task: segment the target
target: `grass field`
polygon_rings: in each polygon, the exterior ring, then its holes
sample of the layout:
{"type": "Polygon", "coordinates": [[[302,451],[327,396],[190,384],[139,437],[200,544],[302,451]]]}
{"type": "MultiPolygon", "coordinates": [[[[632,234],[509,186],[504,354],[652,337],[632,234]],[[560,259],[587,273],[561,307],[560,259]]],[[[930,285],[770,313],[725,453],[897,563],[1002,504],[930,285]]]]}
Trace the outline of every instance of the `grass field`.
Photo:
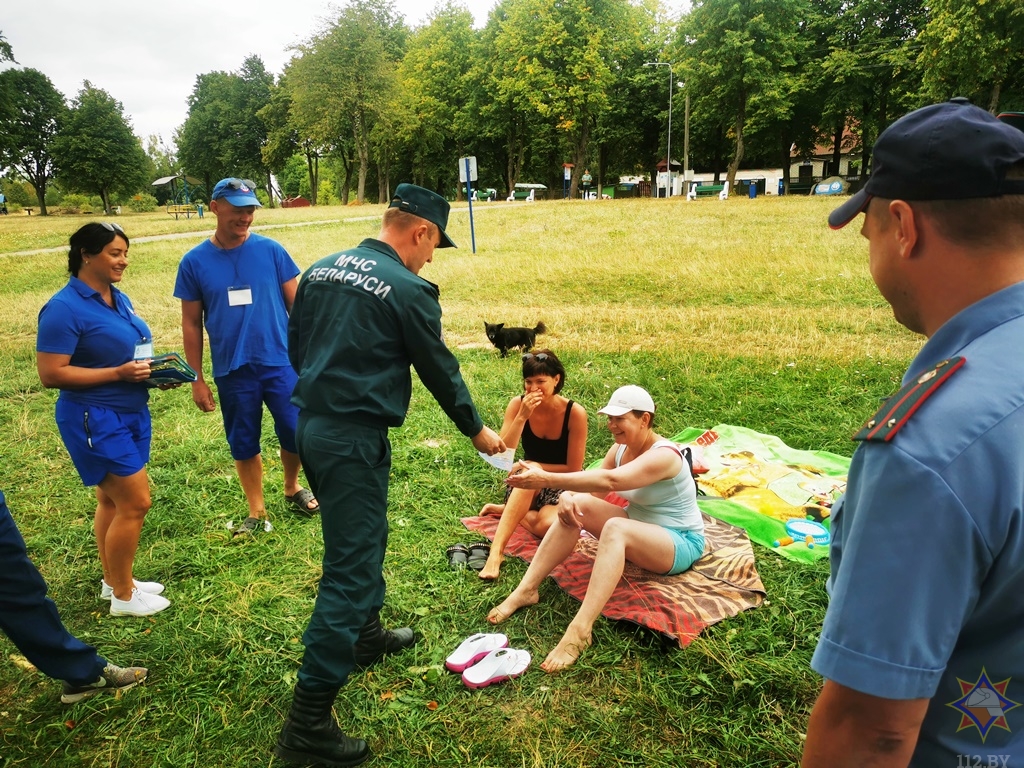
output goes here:
{"type": "MultiPolygon", "coordinates": [[[[453,211],[449,232],[461,248],[439,252],[422,275],[440,285],[447,343],[454,349],[485,422],[498,428],[505,404],[520,388],[518,357],[502,360],[483,335],[483,321],[549,326],[539,342],[556,350],[569,370],[564,394],[584,404],[590,415],[587,461],[601,456],[610,442],[597,410],[621,383],[643,384],[658,403],[661,434],[726,422],[777,435],[793,447],[852,454],[851,433],[897,385],[920,340],[897,325],[867,275],[866,247],[854,227],[831,233],[824,222],[835,201],[806,197],[727,201],[639,200],[474,205],[477,253],[472,254],[466,210],[453,211]]],[[[78,481],[52,421],[55,392],[42,389],[34,368],[37,310],[66,281],[66,253],[4,257],[0,298],[0,485],[69,628],[118,663],[150,666],[150,682],[118,699],[100,696],[69,708],[59,704],[59,683],[6,661],[16,650],[0,637],[0,764],[7,766],[284,766],[270,756],[302,655],[301,637],[315,598],[322,546],[317,519],[300,519],[285,510],[274,434],[265,421],[266,486],[273,531],[249,542],[231,542],[225,524],[243,519],[245,508],[218,417],[195,409],[186,388],[153,394],[152,502],[136,562],[136,575],[165,582],[173,608],[150,619],[111,618],[98,595],[99,567],[91,530],[92,496],[78,481]]],[[[572,669],[552,678],[535,667],[517,681],[472,693],[441,666],[463,637],[486,628],[484,617],[516,584],[526,565],[509,559],[497,584],[485,587],[473,573],[447,570],[445,546],[475,540],[458,521],[501,495],[501,476],[485,465],[417,382],[407,423],[391,433],[393,452],[385,623],[413,623],[422,638],[413,649],[349,680],[335,704],[343,728],[370,741],[378,765],[488,767],[714,766],[779,768],[798,762],[808,713],[821,683],[808,667],[824,613],[827,564],[799,566],[755,545],[757,565],[769,595],[763,607],[713,626],[683,651],[636,627],[600,620],[594,645],[572,669]]],[[[183,238],[135,243],[122,286],[153,330],[157,351],[180,350],[179,303],[171,296],[178,259],[215,220],[175,220],[163,213],[119,217],[130,237],[181,234],[183,238]]],[[[257,224],[313,223],[264,231],[285,245],[301,266],[376,234],[381,206],[258,212],[257,224]]],[[[519,613],[504,626],[514,646],[529,648],[539,661],[556,642],[577,605],[548,580],[539,606],[519,613]]],[[[60,246],[87,217],[0,218],[0,253],[60,246]]]]}

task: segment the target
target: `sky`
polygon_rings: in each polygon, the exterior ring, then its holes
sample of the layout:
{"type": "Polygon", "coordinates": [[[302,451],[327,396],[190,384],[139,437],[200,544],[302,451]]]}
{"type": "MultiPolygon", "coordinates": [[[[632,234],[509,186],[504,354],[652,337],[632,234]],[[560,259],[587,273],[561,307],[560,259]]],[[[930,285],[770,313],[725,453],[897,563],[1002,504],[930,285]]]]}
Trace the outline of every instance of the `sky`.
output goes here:
{"type": "MultiPolygon", "coordinates": [[[[251,0],[247,2],[156,2],[149,0],[5,0],[0,18],[0,31],[11,45],[18,64],[42,71],[69,101],[76,97],[86,79],[121,102],[136,134],[144,139],[155,133],[171,146],[174,132],[187,118],[187,100],[198,74],[214,71],[238,71],[248,54],[260,55],[268,71],[279,75],[292,54],[287,48],[311,37],[326,19],[334,18],[330,8],[337,6],[325,0],[251,0]]],[[[434,7],[434,0],[395,0],[395,6],[411,27],[423,24],[434,7]]],[[[460,0],[473,14],[476,27],[482,27],[497,0],[460,0]]]]}

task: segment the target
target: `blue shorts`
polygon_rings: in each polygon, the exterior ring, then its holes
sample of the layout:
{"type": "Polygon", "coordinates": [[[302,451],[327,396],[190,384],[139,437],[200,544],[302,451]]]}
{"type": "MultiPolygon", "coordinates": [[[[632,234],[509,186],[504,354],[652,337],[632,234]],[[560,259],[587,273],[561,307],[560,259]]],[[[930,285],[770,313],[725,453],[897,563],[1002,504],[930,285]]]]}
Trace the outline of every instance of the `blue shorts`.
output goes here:
{"type": "Polygon", "coordinates": [[[215,378],[227,438],[232,458],[237,461],[246,461],[261,453],[260,444],[264,402],[273,417],[275,429],[281,448],[291,453],[297,453],[296,432],[298,409],[290,400],[298,377],[290,366],[267,367],[248,363],[224,376],[215,378]]]}
{"type": "Polygon", "coordinates": [[[672,567],[665,575],[676,575],[687,570],[703,555],[705,546],[705,538],[703,534],[690,530],[664,527],[671,536],[675,546],[675,555],[672,567]]]}
{"type": "Polygon", "coordinates": [[[85,486],[98,485],[109,473],[121,477],[128,477],[145,468],[150,458],[151,420],[148,408],[130,413],[120,413],[97,405],[86,405],[59,398],[56,404],[56,422],[63,441],[85,486]]]}

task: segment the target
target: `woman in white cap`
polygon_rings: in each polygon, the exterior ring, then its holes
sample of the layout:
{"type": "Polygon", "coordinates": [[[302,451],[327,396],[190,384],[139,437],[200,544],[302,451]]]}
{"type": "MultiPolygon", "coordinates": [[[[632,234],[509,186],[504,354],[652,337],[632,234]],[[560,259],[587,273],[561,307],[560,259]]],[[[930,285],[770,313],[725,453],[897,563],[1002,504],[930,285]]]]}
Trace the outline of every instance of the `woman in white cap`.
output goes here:
{"type": "Polygon", "coordinates": [[[558,644],[540,666],[549,673],[568,667],[591,642],[592,627],[621,578],[626,560],[655,573],[673,575],[687,570],[704,552],[704,526],[696,501],[696,488],[689,465],[678,445],[654,432],[655,403],[647,391],[633,384],[617,389],[600,413],[606,415],[614,442],[598,469],[558,474],[556,478],[531,462],[519,462],[520,471],[509,476],[506,483],[513,488],[544,488],[555,484],[565,490],[559,500],[557,522],[550,527],[519,586],[487,616],[490,623],[499,624],[520,608],[535,604],[539,598],[538,588],[545,577],[573,552],[582,529],[600,539],[586,598],[558,644]],[[605,499],[612,491],[628,501],[624,508],[605,499]]]}

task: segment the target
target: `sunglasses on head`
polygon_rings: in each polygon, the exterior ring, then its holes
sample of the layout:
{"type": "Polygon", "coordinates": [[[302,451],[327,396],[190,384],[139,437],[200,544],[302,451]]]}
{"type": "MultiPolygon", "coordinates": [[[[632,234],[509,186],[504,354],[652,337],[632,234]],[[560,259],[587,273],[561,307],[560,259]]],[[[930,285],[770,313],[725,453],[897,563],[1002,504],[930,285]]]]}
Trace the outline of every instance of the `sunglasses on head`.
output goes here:
{"type": "Polygon", "coordinates": [[[526,353],[522,355],[522,359],[524,362],[531,359],[535,359],[542,362],[548,360],[549,356],[545,353],[540,353],[536,354],[530,353],[526,353]]]}
{"type": "Polygon", "coordinates": [[[234,190],[238,191],[244,186],[251,190],[255,190],[257,185],[253,181],[246,179],[232,179],[227,182],[226,186],[234,190]]]}
{"type": "Polygon", "coordinates": [[[105,222],[99,222],[102,227],[111,232],[120,233],[118,234],[125,235],[124,231],[121,226],[115,223],[105,222]]]}

